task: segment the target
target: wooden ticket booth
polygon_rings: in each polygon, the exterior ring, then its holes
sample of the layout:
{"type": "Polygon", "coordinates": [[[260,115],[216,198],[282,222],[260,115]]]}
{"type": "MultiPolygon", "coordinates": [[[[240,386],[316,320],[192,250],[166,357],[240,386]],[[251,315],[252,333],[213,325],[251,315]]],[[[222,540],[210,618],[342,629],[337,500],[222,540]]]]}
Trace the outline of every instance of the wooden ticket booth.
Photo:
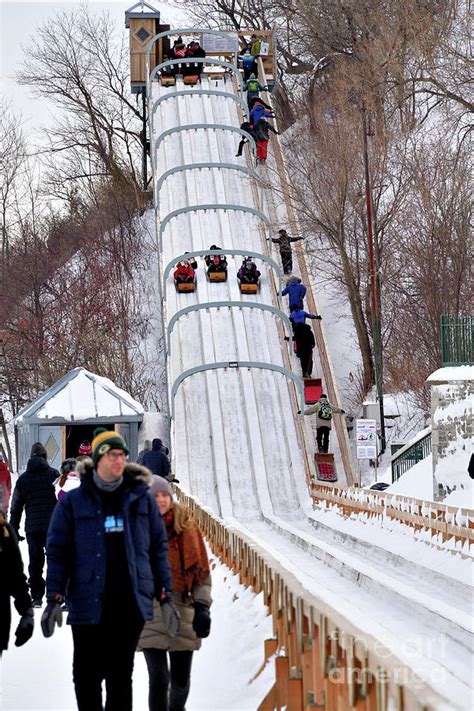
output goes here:
{"type": "MultiPolygon", "coordinates": [[[[129,29],[131,89],[132,93],[141,93],[146,84],[146,67],[147,45],[154,35],[170,30],[170,25],[163,25],[160,21],[160,12],[147,2],[138,2],[125,12],[125,26],[129,29]]],[[[164,37],[156,42],[151,53],[150,71],[162,61],[163,55],[169,53],[169,37],[164,37]]]]}

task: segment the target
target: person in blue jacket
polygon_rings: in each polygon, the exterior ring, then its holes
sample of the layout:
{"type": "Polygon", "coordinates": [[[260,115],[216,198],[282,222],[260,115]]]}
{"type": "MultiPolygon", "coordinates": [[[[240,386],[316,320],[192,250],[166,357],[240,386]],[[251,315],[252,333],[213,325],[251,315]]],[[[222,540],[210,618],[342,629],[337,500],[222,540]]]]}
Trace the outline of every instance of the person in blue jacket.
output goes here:
{"type": "Polygon", "coordinates": [[[171,471],[171,468],[169,459],[164,451],[162,444],[162,440],[156,437],[152,442],[152,449],[146,452],[143,457],[142,464],[150,470],[154,474],[168,479],[171,471]]]}
{"type": "Polygon", "coordinates": [[[161,605],[162,617],[171,636],[177,633],[179,626],[179,615],[173,602],[171,573],[168,558],[168,538],[157,505],[148,489],[152,474],[142,466],[125,462],[129,450],[119,433],[97,428],[92,443],[92,460],[86,457],[80,464],[81,486],[67,493],[58,503],[51,520],[47,538],[47,605],[40,620],[45,637],[52,636],[56,624],[62,625],[61,605],[65,596],[74,643],[73,664],[73,678],[79,711],[102,711],[102,681],[106,680],[106,710],[128,711],[132,710],[132,674],[135,649],[145,621],[153,619],[153,599],[158,599],[161,605]]]}
{"type": "Polygon", "coordinates": [[[307,289],[301,282],[300,277],[292,276],[286,281],[286,288],[281,291],[281,296],[289,295],[289,308],[291,312],[294,308],[303,309],[303,300],[306,294],[307,289]]]}
{"type": "Polygon", "coordinates": [[[266,109],[258,99],[257,99],[250,113],[250,122],[253,126],[256,131],[258,123],[261,119],[270,118],[274,118],[274,113],[266,109]]]}
{"type": "Polygon", "coordinates": [[[243,55],[239,55],[238,59],[242,61],[244,82],[245,81],[246,83],[249,79],[251,74],[256,72],[256,61],[259,55],[251,55],[250,49],[246,49],[243,55]]]}

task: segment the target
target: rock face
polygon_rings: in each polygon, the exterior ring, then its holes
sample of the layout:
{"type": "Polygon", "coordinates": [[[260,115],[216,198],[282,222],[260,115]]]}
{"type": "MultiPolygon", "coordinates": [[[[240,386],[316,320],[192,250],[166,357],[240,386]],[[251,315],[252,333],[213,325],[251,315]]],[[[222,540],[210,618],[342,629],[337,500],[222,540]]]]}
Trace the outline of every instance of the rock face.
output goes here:
{"type": "Polygon", "coordinates": [[[462,366],[440,368],[426,380],[431,386],[432,446],[434,492],[436,499],[441,499],[455,489],[467,483],[468,477],[467,469],[474,442],[474,418],[473,413],[474,391],[474,366],[462,366]]]}

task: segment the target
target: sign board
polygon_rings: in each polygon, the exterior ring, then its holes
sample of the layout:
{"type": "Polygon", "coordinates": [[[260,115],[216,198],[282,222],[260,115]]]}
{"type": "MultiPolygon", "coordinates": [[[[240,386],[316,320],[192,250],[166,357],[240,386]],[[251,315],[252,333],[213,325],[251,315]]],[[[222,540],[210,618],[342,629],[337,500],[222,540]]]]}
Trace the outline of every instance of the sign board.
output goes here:
{"type": "Polygon", "coordinates": [[[357,459],[376,459],[377,455],[377,425],[375,419],[356,419],[357,459]]]}
{"type": "Polygon", "coordinates": [[[206,34],[201,36],[201,47],[208,53],[214,54],[225,53],[235,53],[238,48],[238,39],[237,34],[228,33],[227,37],[222,37],[214,35],[210,35],[206,34]]]}

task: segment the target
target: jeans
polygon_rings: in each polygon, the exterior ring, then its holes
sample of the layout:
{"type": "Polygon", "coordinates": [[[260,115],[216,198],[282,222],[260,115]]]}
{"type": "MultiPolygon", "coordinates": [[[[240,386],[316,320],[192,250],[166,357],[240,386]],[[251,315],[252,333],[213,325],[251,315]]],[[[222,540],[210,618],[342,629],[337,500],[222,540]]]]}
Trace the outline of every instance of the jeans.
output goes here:
{"type": "Polygon", "coordinates": [[[45,593],[45,581],[43,577],[43,573],[45,562],[45,551],[47,531],[41,532],[26,533],[29,555],[29,564],[28,568],[29,576],[29,584],[32,600],[42,600],[45,593]]]}
{"type": "Polygon", "coordinates": [[[193,651],[186,651],[168,652],[164,650],[154,649],[145,649],[144,653],[149,675],[149,711],[184,711],[190,688],[190,679],[193,651]],[[168,665],[168,653],[170,662],[170,669],[168,665]]]}
{"type": "Polygon", "coordinates": [[[317,426],[317,437],[318,451],[322,453],[327,453],[329,446],[329,438],[330,428],[326,426],[317,426]]]}
{"type": "Polygon", "coordinates": [[[78,711],[102,711],[104,707],[102,701],[102,681],[105,680],[106,694],[105,711],[132,711],[132,677],[135,651],[138,640],[144,624],[143,620],[137,614],[129,618],[118,615],[96,625],[72,625],[72,631],[74,644],[73,667],[73,675],[78,711]]]}

